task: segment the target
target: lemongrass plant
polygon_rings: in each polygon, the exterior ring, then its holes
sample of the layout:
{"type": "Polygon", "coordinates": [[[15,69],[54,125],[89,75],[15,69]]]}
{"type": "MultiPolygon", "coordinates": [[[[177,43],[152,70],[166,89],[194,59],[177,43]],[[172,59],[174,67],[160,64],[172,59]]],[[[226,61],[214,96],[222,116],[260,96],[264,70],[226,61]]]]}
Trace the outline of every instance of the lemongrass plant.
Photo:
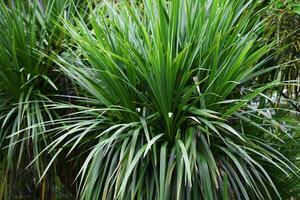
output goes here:
{"type": "Polygon", "coordinates": [[[272,69],[272,66],[264,66],[270,57],[268,56],[273,44],[259,45],[262,24],[259,18],[259,10],[256,9],[257,1],[203,0],[143,0],[113,2],[105,1],[105,5],[90,7],[90,16],[87,25],[80,17],[75,20],[76,25],[66,22],[65,28],[76,44],[56,59],[63,73],[74,81],[78,95],[73,102],[49,105],[53,109],[73,111],[68,115],[55,121],[54,140],[44,149],[55,154],[49,165],[56,160],[62,150],[67,148],[70,156],[75,149],[83,153],[69,158],[78,160],[75,164],[80,166],[77,176],[81,190],[78,194],[81,199],[239,199],[281,199],[281,194],[272,174],[275,170],[278,176],[289,180],[293,177],[297,177],[299,170],[274,144],[282,143],[287,131],[275,117],[268,89],[280,85],[277,81],[260,84],[254,83],[257,77],[272,69]]]}

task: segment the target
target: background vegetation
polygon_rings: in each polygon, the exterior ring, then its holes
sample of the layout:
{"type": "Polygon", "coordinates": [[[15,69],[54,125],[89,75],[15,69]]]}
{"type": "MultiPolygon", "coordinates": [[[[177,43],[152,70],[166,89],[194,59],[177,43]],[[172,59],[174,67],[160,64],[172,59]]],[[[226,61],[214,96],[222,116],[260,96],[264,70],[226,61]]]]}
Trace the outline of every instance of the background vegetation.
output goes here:
{"type": "Polygon", "coordinates": [[[138,1],[54,0],[0,0],[0,199],[211,199],[300,199],[300,173],[299,169],[300,131],[299,115],[300,67],[299,57],[300,45],[300,5],[297,1],[285,0],[260,1],[200,0],[144,0],[138,1]]]}

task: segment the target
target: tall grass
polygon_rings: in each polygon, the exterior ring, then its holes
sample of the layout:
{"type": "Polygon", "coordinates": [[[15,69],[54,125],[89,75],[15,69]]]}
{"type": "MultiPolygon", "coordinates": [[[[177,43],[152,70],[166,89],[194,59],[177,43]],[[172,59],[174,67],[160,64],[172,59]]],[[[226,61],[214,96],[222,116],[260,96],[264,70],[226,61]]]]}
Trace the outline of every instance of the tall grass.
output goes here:
{"type": "MultiPolygon", "coordinates": [[[[51,1],[17,1],[1,2],[0,18],[0,146],[4,149],[0,155],[6,170],[12,172],[20,167],[33,166],[34,184],[42,183],[40,198],[45,198],[46,173],[57,171],[67,188],[72,188],[80,199],[229,199],[281,199],[296,198],[299,190],[299,165],[298,156],[299,142],[298,121],[286,119],[296,113],[273,101],[274,92],[283,85],[279,80],[261,79],[278,66],[270,66],[274,43],[265,43],[261,36],[264,27],[258,1],[202,0],[196,1],[192,0],[86,1],[59,0],[51,1]],[[287,187],[281,188],[284,182],[287,187]]],[[[0,185],[0,199],[6,188],[0,185]]]]}
{"type": "MultiPolygon", "coordinates": [[[[49,59],[58,53],[64,48],[60,45],[65,37],[59,28],[59,22],[62,17],[67,18],[74,10],[74,2],[69,0],[41,1],[37,0],[29,1],[18,0],[12,1],[6,1],[0,0],[0,15],[0,144],[1,150],[0,154],[1,162],[1,166],[5,165],[5,173],[1,187],[5,187],[5,189],[12,199],[13,195],[17,195],[11,186],[4,186],[11,180],[7,176],[13,172],[17,173],[22,166],[21,172],[39,153],[48,142],[50,138],[45,134],[38,134],[46,131],[45,121],[51,120],[55,117],[53,112],[49,111],[45,105],[51,95],[58,93],[55,84],[58,74],[53,71],[56,69],[54,62],[49,59]]],[[[35,162],[36,176],[41,176],[44,169],[43,164],[44,161],[39,159],[35,162]]],[[[27,188],[26,183],[21,183],[17,181],[13,183],[18,184],[18,187],[27,188]]],[[[33,177],[29,179],[36,183],[33,177]]],[[[3,198],[0,192],[0,198],[3,198]]]]}
{"type": "Polygon", "coordinates": [[[265,141],[282,141],[285,131],[273,115],[273,106],[268,97],[268,89],[278,86],[279,82],[256,84],[252,82],[274,66],[267,66],[267,71],[263,66],[268,60],[272,44],[259,45],[262,22],[257,18],[256,1],[195,1],[189,0],[155,1],[146,0],[138,2],[107,3],[104,7],[92,8],[88,25],[77,17],[75,26],[67,23],[66,28],[70,35],[76,42],[76,48],[59,57],[58,61],[63,72],[74,81],[81,97],[75,104],[54,105],[55,109],[73,108],[74,113],[56,122],[61,129],[57,137],[47,148],[58,153],[66,147],[70,153],[75,149],[81,149],[84,161],[78,174],[81,189],[80,198],[85,199],[234,199],[272,199],[281,197],[270,173],[275,170],[285,178],[298,173],[299,169],[274,147],[265,141]]]}

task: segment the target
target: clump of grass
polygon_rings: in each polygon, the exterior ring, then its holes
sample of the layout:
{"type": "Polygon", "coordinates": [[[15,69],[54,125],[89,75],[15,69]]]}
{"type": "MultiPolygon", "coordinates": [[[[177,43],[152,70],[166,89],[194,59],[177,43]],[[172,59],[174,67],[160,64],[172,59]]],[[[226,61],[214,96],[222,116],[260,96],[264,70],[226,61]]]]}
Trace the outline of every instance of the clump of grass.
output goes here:
{"type": "Polygon", "coordinates": [[[268,89],[280,85],[276,81],[259,85],[250,82],[273,67],[261,68],[267,62],[272,43],[262,46],[258,45],[261,23],[257,16],[256,1],[218,1],[145,0],[137,2],[106,3],[100,7],[92,8],[88,25],[79,18],[75,20],[76,25],[67,24],[66,29],[75,42],[77,47],[69,50],[57,60],[63,72],[74,81],[82,98],[74,104],[58,104],[53,107],[59,109],[72,108],[77,111],[56,122],[61,131],[48,149],[57,149],[57,155],[63,147],[71,152],[76,148],[84,152],[82,166],[79,172],[82,199],[257,199],[281,198],[270,174],[276,170],[285,177],[298,172],[298,168],[276,149],[265,141],[282,141],[280,132],[284,132],[276,118],[266,110],[272,110],[272,104],[266,96],[268,89]]]}

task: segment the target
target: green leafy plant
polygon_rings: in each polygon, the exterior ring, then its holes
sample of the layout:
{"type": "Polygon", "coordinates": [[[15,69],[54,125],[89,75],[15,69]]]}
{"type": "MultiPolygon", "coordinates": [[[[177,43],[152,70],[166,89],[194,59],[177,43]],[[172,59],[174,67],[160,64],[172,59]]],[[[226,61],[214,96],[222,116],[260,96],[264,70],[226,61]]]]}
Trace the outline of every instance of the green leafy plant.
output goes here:
{"type": "MultiPolygon", "coordinates": [[[[29,171],[24,169],[39,153],[49,141],[48,136],[40,133],[46,131],[45,121],[51,120],[56,117],[54,112],[49,111],[45,105],[51,95],[58,93],[55,84],[58,74],[54,72],[55,68],[55,64],[49,58],[54,56],[62,50],[61,42],[65,39],[61,30],[59,22],[62,17],[67,18],[74,10],[75,2],[67,0],[43,1],[36,0],[30,1],[17,0],[5,1],[0,0],[0,5],[0,146],[2,150],[0,154],[1,166],[7,166],[2,169],[6,172],[1,175],[1,180],[0,199],[5,198],[2,192],[2,187],[7,189],[6,193],[10,195],[9,200],[13,195],[17,196],[18,192],[14,191],[13,187],[28,188],[33,191],[32,185],[27,186],[27,181],[22,181],[22,175],[27,174],[22,170],[29,171]],[[4,186],[12,179],[19,179],[9,186],[4,186]]],[[[35,169],[29,172],[29,176],[26,180],[36,183],[44,168],[43,162],[47,159],[38,160],[35,163],[35,169]]]]}
{"type": "Polygon", "coordinates": [[[265,14],[265,27],[264,36],[267,41],[276,41],[276,56],[272,60],[273,65],[278,65],[279,67],[275,70],[270,73],[270,76],[265,76],[264,79],[275,79],[277,78],[286,83],[286,84],[278,89],[278,101],[285,100],[289,101],[288,105],[298,112],[300,111],[299,100],[299,79],[300,59],[299,55],[300,43],[300,13],[296,10],[299,10],[300,6],[298,2],[294,0],[275,0],[270,2],[266,5],[265,14]]]}
{"type": "Polygon", "coordinates": [[[74,150],[80,150],[81,154],[71,157],[81,167],[77,174],[81,190],[80,197],[84,199],[268,199],[282,198],[272,174],[275,170],[279,176],[290,180],[293,175],[297,175],[299,169],[280,152],[273,141],[280,144],[288,133],[273,116],[275,111],[270,97],[269,89],[281,85],[277,81],[258,85],[251,81],[273,68],[262,68],[269,59],[268,55],[273,45],[257,45],[262,24],[257,18],[256,1],[218,1],[145,0],[104,4],[91,9],[88,25],[79,17],[75,21],[76,25],[65,22],[69,35],[74,39],[76,46],[63,53],[56,61],[66,75],[74,81],[78,94],[72,103],[55,103],[48,106],[55,110],[72,110],[70,114],[53,122],[57,128],[47,131],[55,138],[44,150],[54,154],[50,166],[63,150],[67,149],[70,156],[74,150]]]}

